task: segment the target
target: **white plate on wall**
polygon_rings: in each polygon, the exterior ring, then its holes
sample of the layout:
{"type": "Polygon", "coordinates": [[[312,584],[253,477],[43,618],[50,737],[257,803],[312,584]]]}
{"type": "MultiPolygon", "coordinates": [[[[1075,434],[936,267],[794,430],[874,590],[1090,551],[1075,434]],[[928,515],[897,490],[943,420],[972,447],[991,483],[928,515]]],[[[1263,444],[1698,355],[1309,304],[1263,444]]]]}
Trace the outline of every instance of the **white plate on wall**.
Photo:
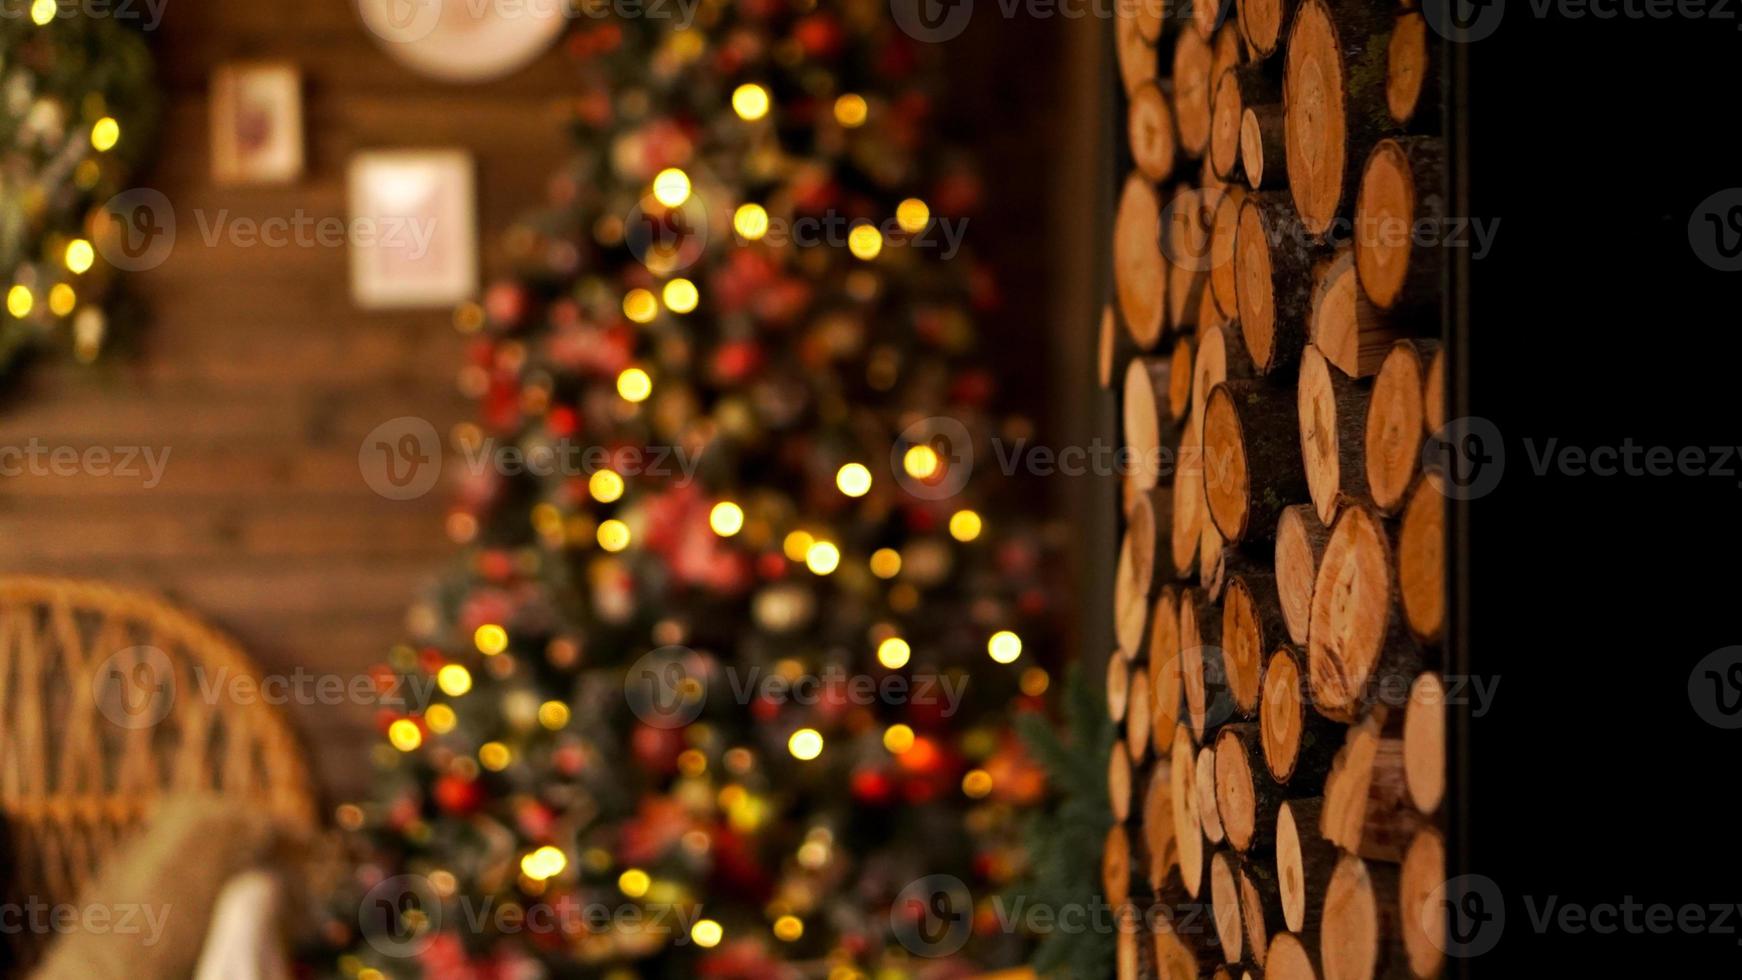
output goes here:
{"type": "Polygon", "coordinates": [[[529,64],[556,40],[567,23],[567,0],[356,0],[365,29],[397,60],[424,75],[450,82],[478,82],[502,77],[529,64]]]}

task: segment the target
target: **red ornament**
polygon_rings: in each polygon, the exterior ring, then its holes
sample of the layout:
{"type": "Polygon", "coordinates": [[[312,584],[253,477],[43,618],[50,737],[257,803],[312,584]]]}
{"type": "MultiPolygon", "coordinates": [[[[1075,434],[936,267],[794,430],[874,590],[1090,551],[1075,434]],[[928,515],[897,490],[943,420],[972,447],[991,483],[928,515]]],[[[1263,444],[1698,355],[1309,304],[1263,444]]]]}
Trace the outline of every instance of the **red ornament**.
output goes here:
{"type": "Polygon", "coordinates": [[[492,285],[487,291],[484,301],[485,310],[492,325],[501,328],[517,326],[528,308],[528,297],[523,287],[516,283],[504,282],[492,285]]]}
{"type": "Polygon", "coordinates": [[[445,811],[458,816],[465,816],[476,812],[484,801],[484,793],[477,781],[463,778],[457,775],[447,774],[439,778],[434,785],[432,795],[436,803],[445,811]]]}
{"type": "Polygon", "coordinates": [[[684,739],[681,730],[638,725],[632,737],[632,750],[637,761],[656,774],[667,775],[675,771],[677,757],[684,749],[684,739]]]}
{"type": "Polygon", "coordinates": [[[868,768],[855,771],[851,777],[851,790],[855,799],[864,804],[878,806],[887,805],[893,801],[895,786],[894,782],[887,773],[881,770],[868,768]]]}

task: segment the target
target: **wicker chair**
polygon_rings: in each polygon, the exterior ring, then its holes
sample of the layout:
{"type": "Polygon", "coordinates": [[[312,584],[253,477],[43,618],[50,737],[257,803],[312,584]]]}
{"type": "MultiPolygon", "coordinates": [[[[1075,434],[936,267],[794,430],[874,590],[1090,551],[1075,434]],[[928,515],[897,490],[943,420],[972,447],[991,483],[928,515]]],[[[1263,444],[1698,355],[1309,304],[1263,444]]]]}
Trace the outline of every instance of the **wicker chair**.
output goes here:
{"type": "MultiPolygon", "coordinates": [[[[0,819],[7,833],[3,891],[53,902],[73,901],[101,863],[149,814],[157,798],[180,791],[214,792],[243,799],[253,811],[293,834],[314,833],[316,802],[301,749],[278,709],[255,698],[229,698],[235,684],[253,683],[258,693],[259,672],[234,642],[177,609],[146,595],[94,583],[0,575],[0,819]]],[[[27,961],[36,950],[13,950],[27,961]]]]}

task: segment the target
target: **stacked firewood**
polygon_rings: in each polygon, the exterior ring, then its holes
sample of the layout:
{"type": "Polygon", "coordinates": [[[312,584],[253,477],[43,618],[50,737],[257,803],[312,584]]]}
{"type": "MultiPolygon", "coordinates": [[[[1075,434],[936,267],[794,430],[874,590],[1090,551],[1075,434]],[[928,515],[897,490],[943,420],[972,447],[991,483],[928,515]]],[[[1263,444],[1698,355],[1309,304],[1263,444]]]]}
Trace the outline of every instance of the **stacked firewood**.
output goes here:
{"type": "Polygon", "coordinates": [[[1445,613],[1444,498],[1422,471],[1423,444],[1444,422],[1445,361],[1439,346],[1443,254],[1435,235],[1446,201],[1437,57],[1419,11],[1374,0],[1195,0],[1121,0],[1115,26],[1130,149],[1114,226],[1115,296],[1101,317],[1099,380],[1121,398],[1122,439],[1129,449],[1114,602],[1117,644],[1107,675],[1108,707],[1122,734],[1108,766],[1116,822],[1107,839],[1101,883],[1120,916],[1120,977],[1365,980],[1376,977],[1435,977],[1442,971],[1444,847],[1439,817],[1445,788],[1444,685],[1438,671],[1445,613]]]}

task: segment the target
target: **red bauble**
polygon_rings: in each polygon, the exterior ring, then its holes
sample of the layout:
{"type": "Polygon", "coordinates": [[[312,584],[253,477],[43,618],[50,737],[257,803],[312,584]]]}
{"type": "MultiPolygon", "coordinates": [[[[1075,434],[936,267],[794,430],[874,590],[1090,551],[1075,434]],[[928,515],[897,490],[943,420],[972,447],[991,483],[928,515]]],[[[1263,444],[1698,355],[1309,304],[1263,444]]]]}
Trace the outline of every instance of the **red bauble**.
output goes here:
{"type": "Polygon", "coordinates": [[[840,24],[831,14],[820,13],[805,17],[795,25],[793,34],[809,57],[815,59],[832,58],[839,50],[844,36],[840,24]]]}
{"type": "Polygon", "coordinates": [[[515,283],[506,282],[492,285],[485,294],[484,307],[491,323],[498,327],[514,327],[525,314],[528,304],[527,295],[523,287],[515,283]]]}
{"type": "Polygon", "coordinates": [[[438,778],[433,787],[432,795],[436,803],[446,812],[459,816],[465,816],[476,812],[481,806],[484,800],[484,793],[477,781],[463,778],[457,775],[447,774],[438,778]]]}
{"type": "Polygon", "coordinates": [[[657,774],[666,775],[676,770],[676,759],[684,748],[684,738],[681,730],[639,725],[632,736],[632,750],[637,761],[657,774]]]}
{"type": "Polygon", "coordinates": [[[864,805],[886,806],[894,800],[895,783],[888,774],[878,769],[860,769],[853,773],[851,779],[851,791],[855,799],[864,805]]]}

